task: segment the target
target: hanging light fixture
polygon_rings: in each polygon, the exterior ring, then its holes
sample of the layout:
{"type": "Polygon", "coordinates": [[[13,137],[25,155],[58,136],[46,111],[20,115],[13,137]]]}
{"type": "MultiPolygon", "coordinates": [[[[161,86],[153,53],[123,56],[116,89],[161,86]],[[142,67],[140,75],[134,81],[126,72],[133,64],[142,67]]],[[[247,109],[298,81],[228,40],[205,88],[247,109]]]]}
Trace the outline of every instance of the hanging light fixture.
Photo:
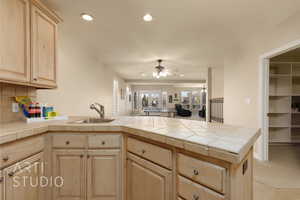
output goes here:
{"type": "Polygon", "coordinates": [[[158,62],[158,66],[155,67],[155,70],[157,71],[153,72],[153,77],[157,78],[158,79],[161,77],[165,77],[169,75],[169,74],[168,70],[164,69],[166,68],[161,65],[161,64],[163,60],[161,59],[159,59],[158,62]]]}

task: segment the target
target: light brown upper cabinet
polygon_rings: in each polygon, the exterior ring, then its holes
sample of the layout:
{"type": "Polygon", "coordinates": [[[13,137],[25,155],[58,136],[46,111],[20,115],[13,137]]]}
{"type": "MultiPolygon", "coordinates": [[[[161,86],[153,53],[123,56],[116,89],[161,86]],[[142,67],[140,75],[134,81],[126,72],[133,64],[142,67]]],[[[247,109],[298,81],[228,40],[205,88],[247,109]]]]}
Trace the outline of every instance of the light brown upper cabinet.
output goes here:
{"type": "Polygon", "coordinates": [[[56,87],[56,70],[57,66],[56,61],[57,33],[57,25],[59,21],[55,16],[42,5],[36,1],[32,1],[31,14],[31,35],[32,57],[32,74],[31,79],[32,83],[45,86],[56,87]]]}
{"type": "Polygon", "coordinates": [[[57,29],[57,25],[61,20],[55,13],[51,11],[38,0],[1,0],[0,13],[0,82],[7,82],[24,85],[29,85],[44,88],[51,88],[56,87],[56,73],[57,67],[56,63],[57,59],[56,55],[57,29]]]}
{"type": "Polygon", "coordinates": [[[0,79],[4,81],[9,81],[25,83],[30,81],[30,4],[29,0],[1,0],[0,11],[0,75],[0,79]]]}

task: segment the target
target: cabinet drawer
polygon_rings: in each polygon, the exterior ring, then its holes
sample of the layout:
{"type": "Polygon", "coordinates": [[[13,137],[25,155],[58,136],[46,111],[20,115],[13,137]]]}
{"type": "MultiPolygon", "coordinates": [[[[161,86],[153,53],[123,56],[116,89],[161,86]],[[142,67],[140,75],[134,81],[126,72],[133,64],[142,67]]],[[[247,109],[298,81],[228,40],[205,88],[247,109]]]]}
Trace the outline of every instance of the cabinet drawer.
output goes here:
{"type": "Polygon", "coordinates": [[[172,154],[170,150],[154,145],[137,140],[132,138],[128,138],[127,145],[127,149],[128,151],[138,155],[149,160],[161,165],[167,168],[172,169],[172,154]]]}
{"type": "Polygon", "coordinates": [[[179,173],[193,180],[209,187],[213,189],[222,193],[225,193],[226,173],[226,169],[222,167],[203,161],[194,158],[181,154],[177,154],[178,156],[178,169],[179,173]]]}
{"type": "Polygon", "coordinates": [[[212,200],[224,200],[225,198],[224,196],[213,191],[200,185],[189,180],[183,177],[179,176],[178,177],[178,192],[181,197],[188,200],[212,200]]]}
{"type": "Polygon", "coordinates": [[[56,148],[85,148],[86,146],[86,136],[80,135],[54,135],[53,138],[53,147],[56,148]]]}
{"type": "Polygon", "coordinates": [[[38,137],[29,138],[18,141],[12,143],[6,144],[0,147],[1,148],[0,161],[0,167],[2,167],[7,166],[20,161],[32,155],[42,151],[44,147],[44,137],[42,136],[36,136],[38,137]]]}
{"type": "Polygon", "coordinates": [[[121,144],[121,135],[109,135],[103,134],[105,135],[96,135],[88,136],[88,144],[89,148],[120,148],[121,144]]]}

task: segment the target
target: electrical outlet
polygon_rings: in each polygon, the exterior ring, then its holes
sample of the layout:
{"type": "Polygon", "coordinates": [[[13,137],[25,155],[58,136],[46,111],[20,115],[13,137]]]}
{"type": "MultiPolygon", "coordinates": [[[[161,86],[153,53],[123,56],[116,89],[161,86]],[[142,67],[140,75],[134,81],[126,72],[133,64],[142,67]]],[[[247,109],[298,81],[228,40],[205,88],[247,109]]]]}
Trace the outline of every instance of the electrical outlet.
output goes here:
{"type": "Polygon", "coordinates": [[[12,112],[16,113],[19,112],[19,104],[17,103],[12,103],[12,112]]]}

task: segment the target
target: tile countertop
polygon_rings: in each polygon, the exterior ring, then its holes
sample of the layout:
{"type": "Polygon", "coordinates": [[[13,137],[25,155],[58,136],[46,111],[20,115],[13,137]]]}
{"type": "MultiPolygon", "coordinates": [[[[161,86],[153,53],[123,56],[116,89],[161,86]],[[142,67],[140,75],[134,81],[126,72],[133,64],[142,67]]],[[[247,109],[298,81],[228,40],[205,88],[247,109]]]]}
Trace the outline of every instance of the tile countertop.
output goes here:
{"type": "Polygon", "coordinates": [[[231,163],[240,163],[247,153],[254,144],[261,132],[257,129],[244,128],[215,123],[208,123],[200,121],[189,120],[158,117],[140,117],[121,117],[110,123],[98,124],[82,124],[70,123],[70,122],[82,119],[84,117],[72,117],[67,121],[53,121],[38,123],[27,124],[24,122],[18,122],[0,125],[0,144],[11,142],[16,140],[50,131],[69,131],[84,132],[117,131],[122,131],[130,134],[139,136],[159,142],[164,143],[193,152],[227,161],[231,163]]]}

